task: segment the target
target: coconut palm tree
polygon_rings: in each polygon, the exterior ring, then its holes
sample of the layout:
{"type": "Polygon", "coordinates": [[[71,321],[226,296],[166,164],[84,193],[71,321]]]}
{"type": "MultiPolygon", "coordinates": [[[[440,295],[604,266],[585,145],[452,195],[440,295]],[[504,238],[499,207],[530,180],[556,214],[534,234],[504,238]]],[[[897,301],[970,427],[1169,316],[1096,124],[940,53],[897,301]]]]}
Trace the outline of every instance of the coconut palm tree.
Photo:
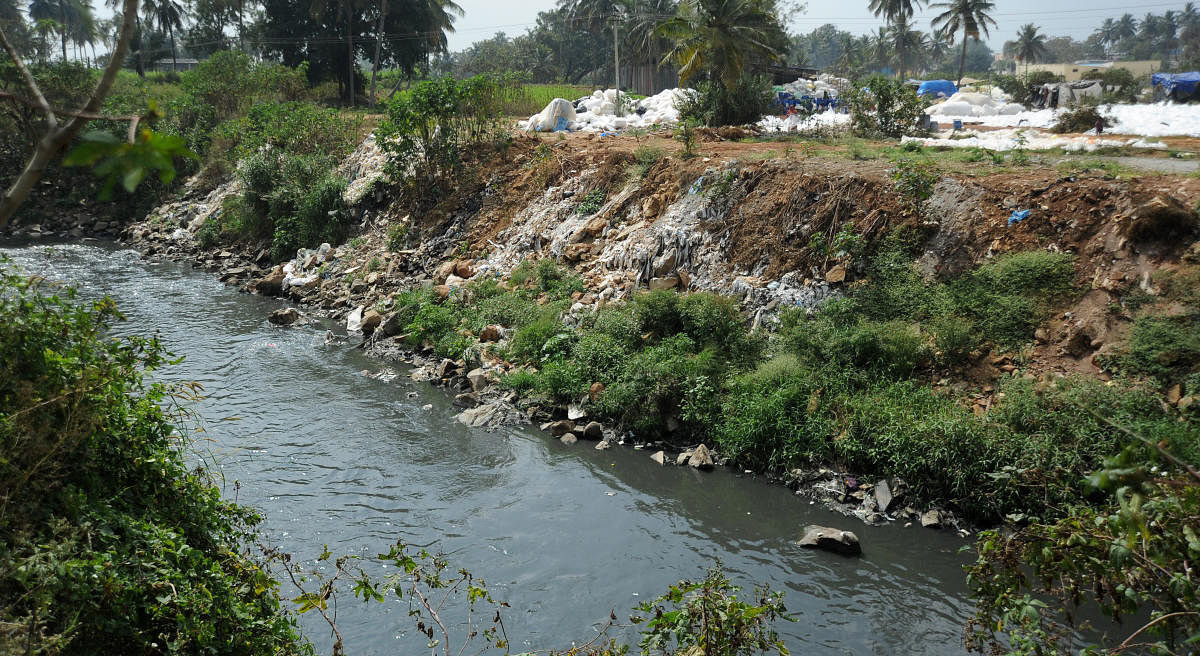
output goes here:
{"type": "Polygon", "coordinates": [[[961,28],[963,35],[956,85],[961,83],[968,39],[973,38],[977,43],[980,39],[980,35],[989,36],[989,27],[995,27],[996,23],[988,13],[994,9],[994,3],[989,0],[945,0],[947,1],[932,4],[930,8],[939,8],[945,10],[933,19],[932,27],[943,34],[953,43],[956,34],[961,28]]]}
{"type": "Polygon", "coordinates": [[[1104,45],[1106,53],[1119,39],[1117,37],[1117,22],[1111,17],[1105,19],[1101,25],[1094,33],[1104,45]]]}
{"type": "Polygon", "coordinates": [[[884,27],[878,27],[877,32],[867,35],[867,54],[871,67],[876,68],[880,68],[884,67],[890,58],[892,43],[888,29],[884,27]]]}
{"type": "Polygon", "coordinates": [[[901,80],[904,80],[904,71],[915,70],[920,67],[923,50],[926,38],[922,32],[912,29],[907,17],[900,16],[895,19],[888,31],[892,51],[895,53],[901,80]]]}
{"type": "Polygon", "coordinates": [[[174,29],[182,29],[186,10],[177,0],[147,0],[146,5],[147,14],[157,25],[159,29],[167,31],[170,40],[172,52],[172,71],[177,70],[177,48],[173,33],[174,29]]]}
{"type": "Polygon", "coordinates": [[[1124,13],[1116,22],[1116,37],[1118,42],[1132,38],[1137,35],[1137,20],[1129,13],[1124,13]]]}
{"type": "Polygon", "coordinates": [[[1020,28],[1016,41],[1016,58],[1026,64],[1026,74],[1028,74],[1029,63],[1038,61],[1045,57],[1047,50],[1045,44],[1046,36],[1038,33],[1038,28],[1032,24],[1026,24],[1020,28]]]}
{"type": "Polygon", "coordinates": [[[749,63],[754,60],[781,61],[786,53],[786,35],[774,10],[774,3],[764,0],[682,0],[675,16],[660,25],[654,32],[672,43],[672,47],[663,59],[663,64],[672,61],[678,63],[681,82],[705,76],[711,80],[720,82],[728,89],[733,89],[744,74],[749,63]]]}
{"type": "MultiPolygon", "coordinates": [[[[868,8],[877,16],[883,16],[887,24],[895,31],[897,22],[903,20],[906,25],[897,33],[904,34],[907,29],[907,21],[914,14],[914,4],[917,9],[921,6],[921,0],[869,0],[868,8]]],[[[904,61],[906,60],[906,54],[903,50],[899,50],[895,52],[900,63],[898,73],[900,78],[903,79],[905,71],[904,61]]],[[[900,39],[901,43],[907,39],[900,39]]]]}

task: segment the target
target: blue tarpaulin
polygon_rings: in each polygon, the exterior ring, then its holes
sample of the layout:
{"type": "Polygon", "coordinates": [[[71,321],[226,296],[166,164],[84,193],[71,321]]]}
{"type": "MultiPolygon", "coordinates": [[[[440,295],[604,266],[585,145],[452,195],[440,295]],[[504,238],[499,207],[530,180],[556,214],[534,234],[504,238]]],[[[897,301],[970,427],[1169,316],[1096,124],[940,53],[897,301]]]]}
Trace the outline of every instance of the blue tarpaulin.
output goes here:
{"type": "Polygon", "coordinates": [[[1200,72],[1195,71],[1175,74],[1165,73],[1156,73],[1151,76],[1152,86],[1161,87],[1166,94],[1175,96],[1177,98],[1187,98],[1196,94],[1197,86],[1200,82],[1200,72]]]}
{"type": "Polygon", "coordinates": [[[957,92],[957,88],[953,82],[946,80],[928,80],[921,83],[918,88],[917,93],[919,96],[924,95],[929,95],[936,96],[940,93],[948,98],[957,92]]]}

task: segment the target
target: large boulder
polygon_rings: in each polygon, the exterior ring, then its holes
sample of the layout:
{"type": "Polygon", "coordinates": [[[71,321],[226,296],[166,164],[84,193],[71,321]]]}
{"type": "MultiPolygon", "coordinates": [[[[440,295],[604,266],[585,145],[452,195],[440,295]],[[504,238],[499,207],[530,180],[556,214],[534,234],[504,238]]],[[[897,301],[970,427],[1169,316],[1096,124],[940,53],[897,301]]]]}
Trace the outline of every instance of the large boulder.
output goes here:
{"type": "Polygon", "coordinates": [[[862,551],[859,540],[855,534],[851,532],[817,525],[809,525],[805,530],[805,534],[797,543],[800,547],[821,549],[845,555],[860,555],[862,551]]]}
{"type": "Polygon", "coordinates": [[[286,276],[281,267],[276,266],[270,273],[250,283],[249,287],[251,291],[267,296],[276,296],[282,294],[282,285],[286,276]]]}

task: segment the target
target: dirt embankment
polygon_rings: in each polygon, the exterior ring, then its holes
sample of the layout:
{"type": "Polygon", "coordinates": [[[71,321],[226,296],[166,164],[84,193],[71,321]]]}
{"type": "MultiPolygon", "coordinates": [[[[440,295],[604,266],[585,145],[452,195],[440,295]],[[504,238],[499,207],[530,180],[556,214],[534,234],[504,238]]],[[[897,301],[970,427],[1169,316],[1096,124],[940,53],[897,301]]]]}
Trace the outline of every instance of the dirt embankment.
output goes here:
{"type": "Polygon", "coordinates": [[[1007,170],[987,175],[945,169],[920,209],[896,187],[888,162],[798,156],[776,144],[726,141],[709,134],[695,158],[681,159],[678,144],[661,136],[636,138],[577,134],[561,139],[519,136],[505,153],[468,162],[456,187],[446,196],[416,204],[409,196],[370,182],[381,173],[382,158],[370,143],[348,162],[362,238],[319,257],[312,255],[273,270],[262,247],[199,249],[191,236],[218,205],[221,192],[195,193],[162,207],[126,235],[150,252],[191,259],[221,273],[222,278],[267,293],[282,293],[339,319],[414,285],[433,285],[444,294],[472,277],[504,276],[523,260],[553,258],[578,271],[590,293],[578,295],[579,307],[616,301],[645,288],[709,290],[739,298],[749,320],[760,326],[776,319],[781,308],[791,305],[810,307],[866,276],[863,261],[851,255],[902,229],[921,242],[924,253],[915,264],[928,277],[957,275],[1000,253],[1045,249],[1076,253],[1077,282],[1086,292],[1041,329],[1025,373],[1100,373],[1093,358],[1121,340],[1130,316],[1114,310],[1127,293],[1155,295],[1155,272],[1172,267],[1195,242],[1200,178],[1154,175],[1120,180],[1099,172],[1065,176],[1052,169],[1007,170]]]}

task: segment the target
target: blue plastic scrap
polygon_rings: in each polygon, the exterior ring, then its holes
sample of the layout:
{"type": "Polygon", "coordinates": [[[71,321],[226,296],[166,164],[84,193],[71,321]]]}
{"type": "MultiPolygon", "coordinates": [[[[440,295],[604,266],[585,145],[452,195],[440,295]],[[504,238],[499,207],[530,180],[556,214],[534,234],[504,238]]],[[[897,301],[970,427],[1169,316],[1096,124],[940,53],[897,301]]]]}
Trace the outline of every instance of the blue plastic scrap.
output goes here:
{"type": "Polygon", "coordinates": [[[1010,226],[1027,218],[1030,214],[1032,210],[1026,209],[1024,210],[1014,210],[1012,214],[1008,219],[1008,225],[1010,226]]]}

